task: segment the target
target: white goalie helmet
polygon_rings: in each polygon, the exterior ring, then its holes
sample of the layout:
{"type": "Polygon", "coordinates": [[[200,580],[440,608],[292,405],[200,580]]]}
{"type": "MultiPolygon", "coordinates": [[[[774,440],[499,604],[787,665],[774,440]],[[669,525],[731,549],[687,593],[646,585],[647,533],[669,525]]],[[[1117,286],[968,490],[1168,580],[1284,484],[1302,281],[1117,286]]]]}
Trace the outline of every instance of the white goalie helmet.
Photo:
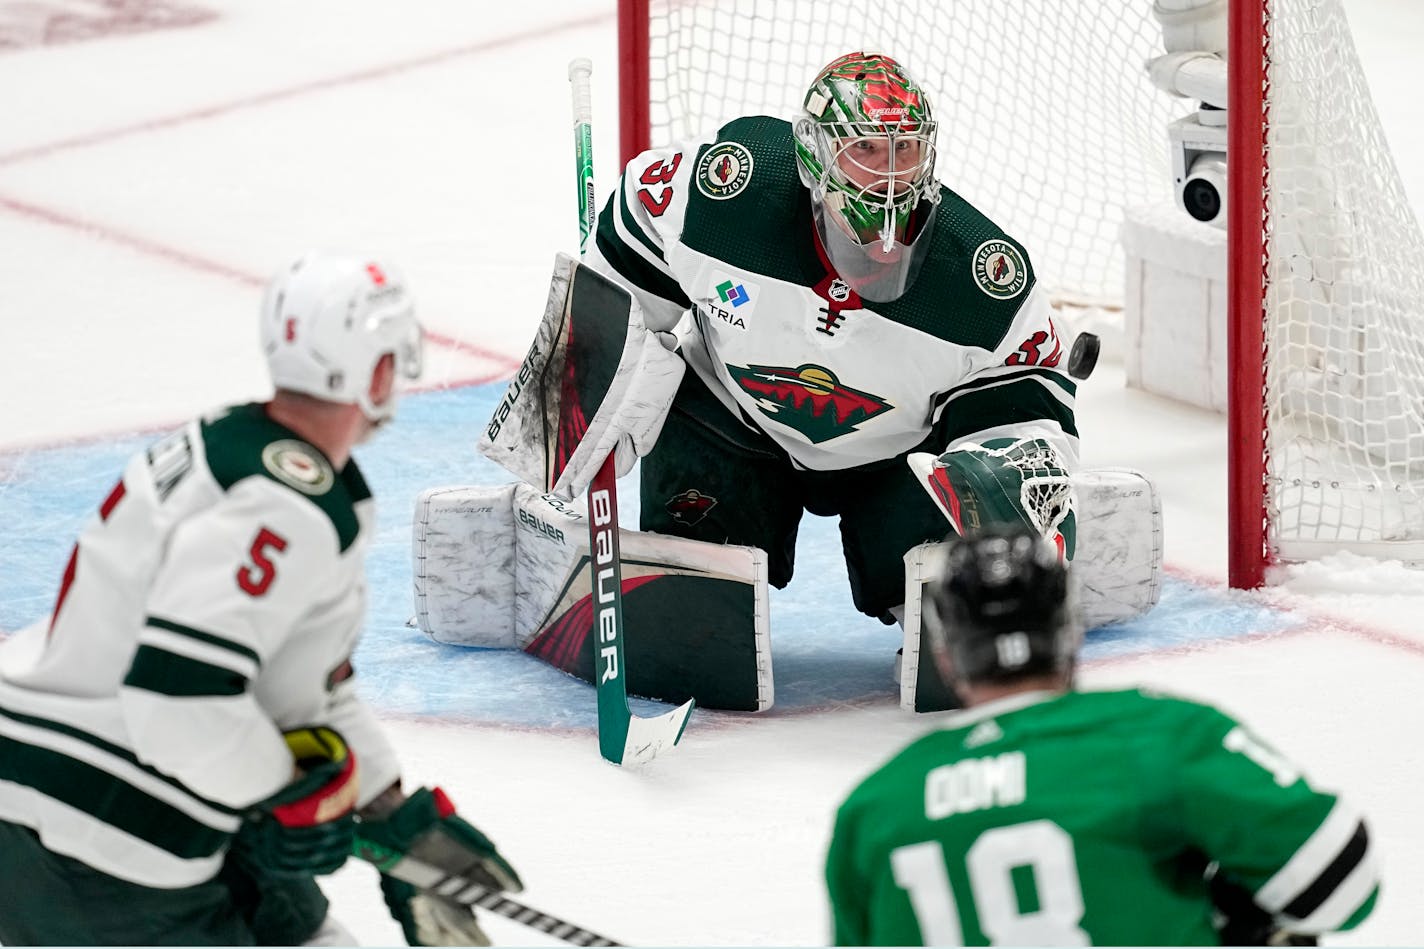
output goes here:
{"type": "Polygon", "coordinates": [[[423,335],[406,281],[396,267],[382,260],[309,252],[275,275],[267,286],[261,310],[261,338],[273,383],[278,388],[302,393],[327,401],[358,405],[369,420],[380,424],[395,415],[396,391],[379,406],[370,400],[370,382],[381,357],[388,353],[394,356],[397,380],[415,380],[421,374],[423,335]]]}

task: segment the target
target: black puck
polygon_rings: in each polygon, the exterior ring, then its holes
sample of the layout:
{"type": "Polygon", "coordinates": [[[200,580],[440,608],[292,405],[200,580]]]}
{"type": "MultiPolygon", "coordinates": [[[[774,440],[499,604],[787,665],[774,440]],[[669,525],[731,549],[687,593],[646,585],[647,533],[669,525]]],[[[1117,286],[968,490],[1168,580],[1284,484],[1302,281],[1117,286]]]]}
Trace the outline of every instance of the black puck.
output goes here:
{"type": "Polygon", "coordinates": [[[1086,380],[1095,368],[1099,355],[1101,346],[1099,336],[1089,332],[1083,332],[1078,335],[1073,344],[1068,358],[1067,371],[1073,377],[1080,380],[1086,380]]]}

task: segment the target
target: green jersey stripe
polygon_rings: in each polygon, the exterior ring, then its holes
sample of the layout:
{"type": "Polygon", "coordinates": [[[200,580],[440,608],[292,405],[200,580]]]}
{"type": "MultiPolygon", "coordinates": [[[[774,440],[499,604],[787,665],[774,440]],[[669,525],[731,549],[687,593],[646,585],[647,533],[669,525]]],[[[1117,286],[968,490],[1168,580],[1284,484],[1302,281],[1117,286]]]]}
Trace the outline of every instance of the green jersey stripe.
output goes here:
{"type": "Polygon", "coordinates": [[[616,235],[606,235],[604,227],[597,231],[595,242],[600,253],[624,280],[641,290],[663,299],[670,300],[685,308],[691,308],[691,303],[677,283],[630,248],[616,235]]]}
{"type": "Polygon", "coordinates": [[[946,400],[951,400],[965,392],[1003,384],[1007,382],[1033,377],[1055,384],[1069,396],[1076,396],[1076,383],[1059,372],[1039,367],[1026,368],[985,376],[978,376],[962,385],[950,390],[942,397],[946,400]]]}
{"type": "Polygon", "coordinates": [[[238,642],[154,616],[147,616],[145,625],[158,629],[162,629],[231,651],[248,659],[260,667],[261,659],[256,651],[238,642]]]}
{"type": "Polygon", "coordinates": [[[1363,921],[1373,910],[1378,898],[1379,890],[1379,883],[1374,883],[1371,888],[1367,899],[1362,902],[1338,928],[1342,931],[1350,930],[1363,921]]]}
{"type": "Polygon", "coordinates": [[[634,215],[629,204],[626,181],[620,181],[618,191],[615,197],[618,203],[619,217],[625,230],[635,239],[646,248],[649,253],[660,261],[666,266],[666,259],[663,249],[646,234],[634,215]]]}
{"type": "Polygon", "coordinates": [[[183,697],[234,696],[246,693],[248,678],[239,672],[168,651],[152,645],[140,644],[123,685],[165,695],[183,697]]]}
{"type": "Polygon", "coordinates": [[[31,788],[46,796],[84,812],[117,829],[151,844],[181,859],[208,857],[220,851],[230,839],[230,832],[208,826],[177,808],[155,798],[103,769],[52,750],[28,744],[0,735],[0,779],[31,788]]]}
{"type": "Polygon", "coordinates": [[[148,776],[162,782],[207,807],[220,813],[236,816],[245,812],[222,803],[200,796],[175,779],[140,761],[133,751],[105,740],[82,729],[61,722],[0,708],[0,717],[19,724],[49,731],[90,745],[99,752],[112,756],[141,771],[148,776]]]}
{"type": "Polygon", "coordinates": [[[941,420],[946,423],[944,433],[946,443],[978,431],[1005,425],[1046,421],[1057,422],[1067,435],[1077,439],[1078,433],[1072,409],[1046,388],[1042,379],[1029,377],[987,388],[975,390],[964,387],[946,403],[941,420]]]}

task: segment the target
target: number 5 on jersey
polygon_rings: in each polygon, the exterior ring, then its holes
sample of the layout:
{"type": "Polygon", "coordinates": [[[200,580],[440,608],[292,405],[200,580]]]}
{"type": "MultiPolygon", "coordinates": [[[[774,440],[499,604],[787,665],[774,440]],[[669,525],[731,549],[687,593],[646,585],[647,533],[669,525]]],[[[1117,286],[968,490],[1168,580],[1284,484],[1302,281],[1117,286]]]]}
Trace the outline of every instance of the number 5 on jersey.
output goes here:
{"type": "Polygon", "coordinates": [[[278,553],[286,549],[288,541],[264,526],[258,532],[249,549],[249,561],[238,568],[236,575],[237,584],[245,592],[254,597],[259,597],[265,594],[276,576],[276,568],[268,553],[269,549],[278,553]]]}

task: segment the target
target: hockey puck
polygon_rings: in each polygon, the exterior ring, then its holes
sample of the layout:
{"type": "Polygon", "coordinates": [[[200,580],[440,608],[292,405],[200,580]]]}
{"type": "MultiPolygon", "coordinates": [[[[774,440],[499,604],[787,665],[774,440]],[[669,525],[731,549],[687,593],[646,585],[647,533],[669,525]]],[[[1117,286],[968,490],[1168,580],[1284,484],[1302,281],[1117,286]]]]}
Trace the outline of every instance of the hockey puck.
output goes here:
{"type": "Polygon", "coordinates": [[[1096,366],[1101,346],[1099,336],[1089,332],[1083,332],[1078,335],[1073,344],[1068,358],[1067,371],[1074,378],[1084,380],[1088,378],[1096,366]]]}

